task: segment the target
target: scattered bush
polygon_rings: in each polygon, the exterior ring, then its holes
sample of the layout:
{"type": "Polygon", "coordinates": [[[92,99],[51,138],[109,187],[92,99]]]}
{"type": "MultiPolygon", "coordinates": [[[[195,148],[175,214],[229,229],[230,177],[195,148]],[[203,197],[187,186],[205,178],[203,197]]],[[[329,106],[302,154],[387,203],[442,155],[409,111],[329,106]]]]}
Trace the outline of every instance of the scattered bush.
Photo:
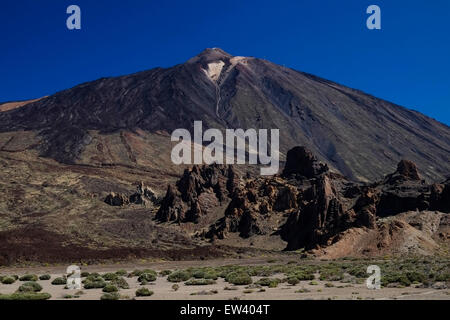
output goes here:
{"type": "Polygon", "coordinates": [[[64,277],[58,277],[54,279],[51,283],[53,285],[66,285],[67,283],[67,279],[64,277]]]}
{"type": "Polygon", "coordinates": [[[17,293],[9,294],[0,294],[0,300],[47,300],[51,298],[51,295],[47,293],[24,292],[15,292],[17,293]]]}
{"type": "Polygon", "coordinates": [[[2,279],[2,284],[12,284],[17,280],[13,277],[7,276],[2,279]]]}
{"type": "Polygon", "coordinates": [[[164,270],[160,272],[160,275],[163,276],[167,276],[171,274],[173,272],[170,270],[164,270]]]}
{"type": "Polygon", "coordinates": [[[111,284],[107,284],[107,285],[103,287],[102,291],[107,293],[118,292],[118,288],[115,286],[111,284]]]}
{"type": "Polygon", "coordinates": [[[275,278],[262,278],[255,283],[262,286],[272,287],[271,288],[277,287],[280,281],[279,279],[275,278]]]}
{"type": "Polygon", "coordinates": [[[145,283],[156,281],[156,275],[151,273],[143,273],[138,277],[138,281],[142,283],[144,282],[145,283]]]}
{"type": "Polygon", "coordinates": [[[36,281],[38,280],[38,276],[33,274],[27,274],[19,278],[19,281],[36,281]]]}
{"type": "Polygon", "coordinates": [[[204,276],[205,279],[209,279],[216,280],[218,279],[218,274],[214,272],[206,272],[204,276]]]}
{"type": "Polygon", "coordinates": [[[107,281],[109,281],[116,280],[119,276],[117,274],[113,273],[106,273],[102,275],[102,278],[107,281]]]}
{"type": "Polygon", "coordinates": [[[172,284],[172,288],[175,292],[176,291],[179,289],[179,285],[178,284],[174,284],[173,286],[172,284]]]}
{"type": "Polygon", "coordinates": [[[242,272],[231,272],[226,276],[225,280],[229,283],[236,285],[247,285],[252,283],[252,279],[248,273],[242,272]]]}
{"type": "Polygon", "coordinates": [[[142,274],[145,273],[141,270],[135,269],[137,270],[135,270],[128,274],[128,276],[129,278],[134,277],[138,277],[142,274]]]}
{"type": "Polygon", "coordinates": [[[287,279],[287,283],[294,286],[298,284],[301,281],[296,277],[290,277],[287,279]]]}
{"type": "Polygon", "coordinates": [[[119,278],[111,282],[111,284],[113,284],[117,286],[118,288],[125,289],[129,289],[129,285],[127,281],[122,277],[120,278],[119,278]]]}
{"type": "Polygon", "coordinates": [[[136,290],[136,295],[137,297],[141,297],[150,296],[154,294],[154,292],[149,290],[150,289],[144,288],[140,288],[136,290]]]}
{"type": "Polygon", "coordinates": [[[211,285],[216,283],[217,282],[211,279],[193,279],[186,282],[185,281],[185,285],[189,286],[204,285],[211,285]]]}
{"type": "Polygon", "coordinates": [[[39,292],[43,289],[41,285],[36,282],[25,282],[25,283],[21,285],[18,289],[19,292],[39,292]]]}
{"type": "Polygon", "coordinates": [[[118,292],[115,292],[111,293],[105,293],[101,296],[100,300],[119,300],[120,298],[120,296],[118,292]]]}
{"type": "Polygon", "coordinates": [[[119,276],[124,276],[128,274],[126,270],[122,269],[121,269],[117,271],[116,272],[115,274],[119,276]]]}
{"type": "Polygon", "coordinates": [[[107,283],[100,277],[94,277],[92,278],[88,277],[84,282],[84,288],[87,289],[94,289],[103,288],[105,287],[107,283]]]}
{"type": "Polygon", "coordinates": [[[84,271],[86,272],[81,272],[81,277],[84,278],[88,277],[90,274],[91,273],[84,271]]]}
{"type": "Polygon", "coordinates": [[[184,271],[175,271],[168,276],[167,280],[170,282],[181,282],[188,281],[191,277],[191,276],[188,272],[184,271]]]}
{"type": "Polygon", "coordinates": [[[39,280],[50,280],[51,278],[52,277],[48,274],[44,274],[44,275],[39,276],[39,280]]]}
{"type": "Polygon", "coordinates": [[[201,270],[196,270],[198,271],[194,271],[192,274],[192,276],[196,279],[201,279],[205,277],[205,272],[201,270]]]}

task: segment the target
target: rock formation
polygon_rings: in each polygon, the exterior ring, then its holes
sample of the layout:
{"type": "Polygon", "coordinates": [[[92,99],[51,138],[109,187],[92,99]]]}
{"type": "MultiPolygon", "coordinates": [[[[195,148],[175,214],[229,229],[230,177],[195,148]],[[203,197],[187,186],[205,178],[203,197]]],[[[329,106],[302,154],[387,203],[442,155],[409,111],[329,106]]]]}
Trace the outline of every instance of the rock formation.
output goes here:
{"type": "Polygon", "coordinates": [[[176,186],[169,185],[165,196],[161,203],[161,206],[156,215],[156,219],[162,222],[172,221],[183,222],[198,222],[200,218],[208,213],[208,207],[215,207],[228,200],[233,194],[237,186],[237,182],[238,178],[234,170],[231,166],[226,166],[214,164],[210,166],[195,166],[191,169],[186,169],[182,177],[176,184],[176,186]]]}
{"type": "Polygon", "coordinates": [[[112,192],[105,198],[104,202],[112,206],[123,206],[131,204],[136,204],[146,206],[150,206],[155,204],[159,204],[160,200],[157,194],[149,187],[145,186],[142,181],[137,188],[137,192],[129,196],[125,195],[126,194],[112,192]]]}
{"type": "Polygon", "coordinates": [[[331,172],[326,164],[320,163],[310,151],[303,147],[296,147],[288,152],[285,167],[281,176],[250,178],[238,178],[231,167],[223,167],[215,165],[208,167],[193,166],[192,170],[187,170],[177,184],[169,187],[157,216],[159,221],[197,222],[202,215],[208,215],[202,195],[206,193],[214,194],[218,202],[229,202],[222,217],[209,226],[208,231],[203,234],[206,238],[226,239],[230,233],[237,233],[243,238],[261,235],[279,235],[286,243],[286,250],[295,250],[301,248],[312,249],[330,246],[349,235],[349,230],[354,229],[385,233],[389,230],[400,230],[407,233],[410,227],[400,227],[409,222],[395,220],[395,215],[406,212],[421,212],[427,210],[438,210],[445,213],[450,212],[450,179],[440,184],[428,185],[421,179],[415,164],[406,160],[400,161],[395,172],[386,176],[383,180],[370,184],[352,182],[339,174],[331,172]],[[380,222],[384,217],[394,217],[388,225],[380,222]]]}

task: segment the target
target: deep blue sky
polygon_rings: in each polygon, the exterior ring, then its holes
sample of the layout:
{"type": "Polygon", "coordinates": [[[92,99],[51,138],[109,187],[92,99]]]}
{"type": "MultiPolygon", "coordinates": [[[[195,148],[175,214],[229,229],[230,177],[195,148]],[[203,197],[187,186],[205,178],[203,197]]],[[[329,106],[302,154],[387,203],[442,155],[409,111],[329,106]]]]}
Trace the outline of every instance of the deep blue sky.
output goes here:
{"type": "Polygon", "coordinates": [[[421,1],[409,0],[338,1],[334,0],[253,1],[245,0],[210,1],[96,0],[16,0],[2,2],[0,6],[0,101],[22,100],[48,95],[80,83],[106,76],[127,74],[159,66],[168,67],[187,60],[207,47],[219,47],[232,54],[258,57],[329,79],[422,112],[450,125],[450,0],[421,1]],[[66,7],[72,4],[80,5],[82,12],[82,31],[69,31],[66,27],[66,7]],[[372,4],[380,5],[382,12],[382,31],[366,29],[366,8],[372,4]]]}

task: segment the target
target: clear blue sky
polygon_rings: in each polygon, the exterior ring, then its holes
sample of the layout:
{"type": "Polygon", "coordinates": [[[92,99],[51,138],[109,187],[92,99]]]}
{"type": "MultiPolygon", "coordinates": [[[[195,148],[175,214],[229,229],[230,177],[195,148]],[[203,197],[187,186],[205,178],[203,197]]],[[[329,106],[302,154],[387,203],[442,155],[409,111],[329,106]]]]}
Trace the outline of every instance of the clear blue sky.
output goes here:
{"type": "Polygon", "coordinates": [[[299,70],[311,73],[343,84],[422,112],[450,125],[450,0],[421,1],[409,0],[345,0],[300,0],[286,1],[280,0],[174,1],[132,0],[125,1],[101,0],[16,0],[2,2],[0,6],[0,101],[22,100],[48,95],[84,82],[107,76],[127,74],[160,66],[167,67],[183,62],[208,47],[219,47],[232,54],[260,57],[299,70]],[[66,8],[72,4],[80,5],[82,12],[82,31],[69,31],[66,27],[66,8]],[[366,8],[372,4],[380,5],[382,12],[382,31],[366,29],[366,8]]]}

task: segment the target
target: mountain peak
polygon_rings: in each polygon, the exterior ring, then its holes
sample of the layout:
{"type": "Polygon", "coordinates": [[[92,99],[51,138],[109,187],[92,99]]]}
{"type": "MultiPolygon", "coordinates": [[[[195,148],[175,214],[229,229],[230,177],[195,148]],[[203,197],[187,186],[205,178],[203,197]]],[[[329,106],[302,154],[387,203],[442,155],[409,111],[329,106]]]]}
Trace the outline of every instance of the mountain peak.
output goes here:
{"type": "Polygon", "coordinates": [[[208,62],[222,60],[227,60],[233,57],[232,55],[219,48],[206,48],[200,53],[196,56],[187,61],[189,62],[187,63],[193,63],[201,61],[202,62],[208,62]]]}

